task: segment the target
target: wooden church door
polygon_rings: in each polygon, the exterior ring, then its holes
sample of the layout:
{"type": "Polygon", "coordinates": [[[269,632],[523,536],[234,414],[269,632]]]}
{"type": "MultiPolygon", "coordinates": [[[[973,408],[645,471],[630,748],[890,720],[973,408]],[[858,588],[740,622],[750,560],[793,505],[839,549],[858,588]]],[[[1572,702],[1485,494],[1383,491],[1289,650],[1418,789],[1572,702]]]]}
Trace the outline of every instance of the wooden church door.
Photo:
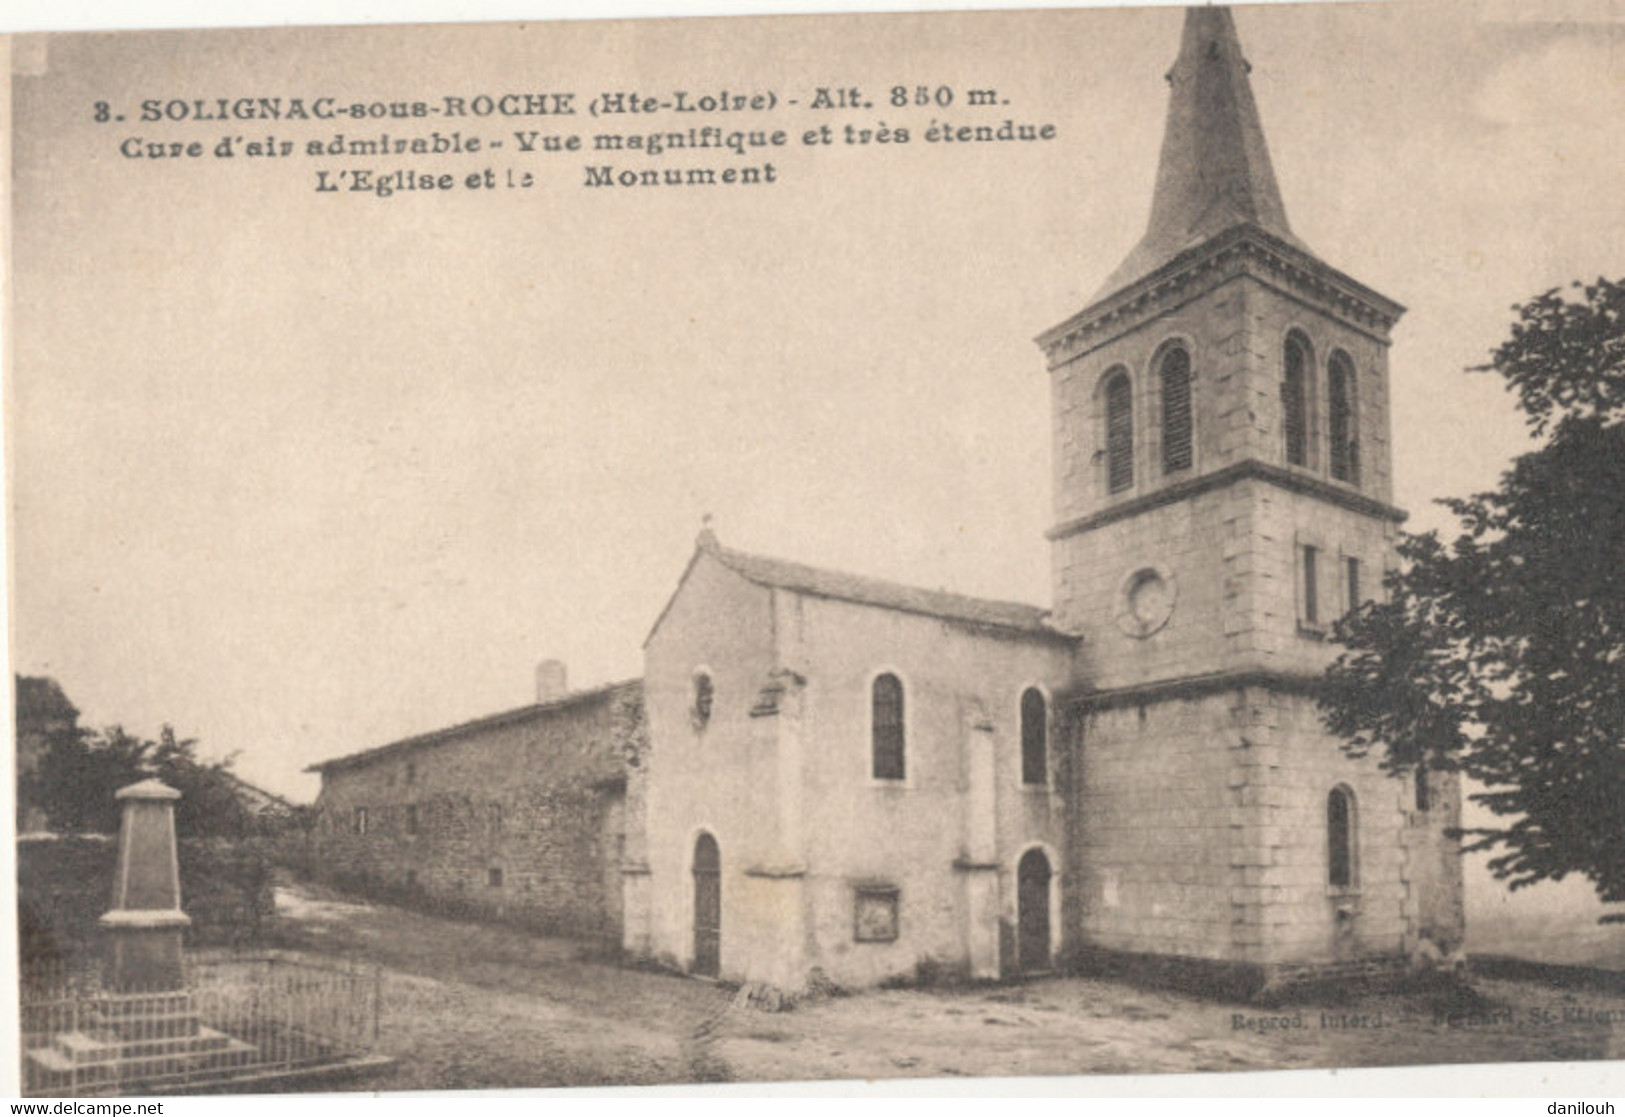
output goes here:
{"type": "Polygon", "coordinates": [[[720,971],[720,857],[717,843],[710,834],[702,833],[696,841],[693,862],[694,890],[694,960],[692,969],[695,974],[716,977],[720,971]]]}
{"type": "Polygon", "coordinates": [[[1018,932],[1017,937],[1018,967],[1023,974],[1047,971],[1051,966],[1050,888],[1052,875],[1048,859],[1041,849],[1027,851],[1018,864],[1018,932]]]}

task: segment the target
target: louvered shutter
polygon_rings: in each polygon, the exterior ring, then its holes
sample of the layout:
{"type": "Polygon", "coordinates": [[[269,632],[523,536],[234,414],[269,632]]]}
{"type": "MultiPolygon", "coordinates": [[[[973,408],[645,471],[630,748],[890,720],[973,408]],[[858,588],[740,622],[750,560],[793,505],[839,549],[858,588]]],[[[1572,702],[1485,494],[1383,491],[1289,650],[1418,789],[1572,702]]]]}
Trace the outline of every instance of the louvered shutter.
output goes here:
{"type": "Polygon", "coordinates": [[[1163,359],[1161,371],[1163,456],[1165,474],[1189,469],[1192,465],[1192,417],[1190,359],[1186,351],[1180,347],[1169,351],[1163,359]]]}
{"type": "Polygon", "coordinates": [[[1285,351],[1285,372],[1281,388],[1284,422],[1286,459],[1289,464],[1302,466],[1307,464],[1307,415],[1306,374],[1307,354],[1301,342],[1289,336],[1285,351]]]}
{"type": "Polygon", "coordinates": [[[1131,388],[1127,375],[1120,374],[1110,381],[1107,388],[1107,446],[1109,490],[1114,493],[1129,488],[1133,482],[1133,430],[1131,388]]]}

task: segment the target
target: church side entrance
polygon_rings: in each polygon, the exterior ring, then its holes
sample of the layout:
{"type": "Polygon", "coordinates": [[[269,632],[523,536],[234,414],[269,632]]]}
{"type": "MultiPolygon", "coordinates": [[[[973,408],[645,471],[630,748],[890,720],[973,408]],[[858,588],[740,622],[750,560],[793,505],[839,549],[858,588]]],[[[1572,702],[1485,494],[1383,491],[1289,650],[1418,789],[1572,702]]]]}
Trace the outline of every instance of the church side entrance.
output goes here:
{"type": "Polygon", "coordinates": [[[698,975],[716,977],[720,971],[720,855],[716,840],[709,833],[701,833],[696,842],[693,860],[694,892],[694,961],[691,971],[698,975]]]}
{"type": "Polygon", "coordinates": [[[1033,848],[1023,856],[1018,865],[1018,927],[1017,940],[1018,968],[1024,975],[1048,971],[1051,967],[1050,891],[1052,873],[1048,859],[1042,850],[1033,848]]]}

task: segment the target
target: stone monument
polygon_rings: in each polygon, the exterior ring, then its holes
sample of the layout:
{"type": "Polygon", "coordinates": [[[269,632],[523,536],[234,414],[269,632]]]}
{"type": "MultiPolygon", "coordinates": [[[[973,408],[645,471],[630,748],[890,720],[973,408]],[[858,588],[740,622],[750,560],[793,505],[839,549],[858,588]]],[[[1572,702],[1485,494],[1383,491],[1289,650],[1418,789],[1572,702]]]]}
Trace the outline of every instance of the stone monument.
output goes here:
{"type": "Polygon", "coordinates": [[[111,910],[100,918],[108,941],[105,985],[116,992],[156,992],[182,989],[182,934],[191,921],[181,909],[174,806],[181,794],[153,778],[121,789],[115,797],[124,804],[111,910]]]}
{"type": "Polygon", "coordinates": [[[108,939],[102,995],[85,1003],[71,1030],[54,1035],[52,1045],[26,1053],[47,1093],[76,1094],[183,1086],[199,1077],[220,1078],[254,1063],[256,1048],[203,1024],[184,977],[182,937],[191,920],[182,912],[174,808],[181,793],[152,778],[118,791],[123,810],[111,909],[99,921],[108,939]]]}

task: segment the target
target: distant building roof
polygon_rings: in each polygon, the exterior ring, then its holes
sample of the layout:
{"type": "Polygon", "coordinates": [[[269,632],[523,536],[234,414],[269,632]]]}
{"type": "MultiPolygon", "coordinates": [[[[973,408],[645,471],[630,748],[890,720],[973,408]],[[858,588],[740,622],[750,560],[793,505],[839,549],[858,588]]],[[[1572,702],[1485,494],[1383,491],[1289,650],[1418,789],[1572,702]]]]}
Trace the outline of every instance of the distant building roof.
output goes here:
{"type": "Polygon", "coordinates": [[[251,810],[257,813],[269,810],[280,811],[291,811],[294,805],[285,798],[256,785],[227,769],[221,769],[221,773],[239,796],[251,810]]]}
{"type": "Polygon", "coordinates": [[[608,698],[618,692],[637,690],[641,693],[642,679],[632,679],[571,693],[550,701],[525,706],[493,714],[355,753],[309,765],[304,771],[317,773],[354,767],[369,763],[394,753],[453,740],[465,735],[545,717],[572,707],[608,698]]]}
{"type": "Polygon", "coordinates": [[[698,550],[711,554],[726,567],[750,581],[763,586],[983,626],[990,626],[1049,636],[1065,636],[1049,624],[1050,611],[1033,605],[971,597],[939,590],[930,590],[870,577],[834,571],[788,561],[743,553],[723,547],[708,529],[699,535],[698,550]]]}

